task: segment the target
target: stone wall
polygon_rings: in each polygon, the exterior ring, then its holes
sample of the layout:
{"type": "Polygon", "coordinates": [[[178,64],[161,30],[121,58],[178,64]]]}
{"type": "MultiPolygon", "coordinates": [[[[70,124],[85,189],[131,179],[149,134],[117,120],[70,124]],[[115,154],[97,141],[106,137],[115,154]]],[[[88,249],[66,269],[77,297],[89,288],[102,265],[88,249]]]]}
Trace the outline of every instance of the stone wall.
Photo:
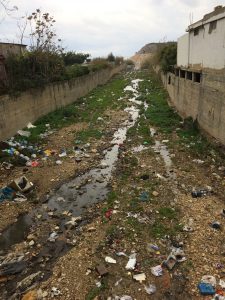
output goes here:
{"type": "Polygon", "coordinates": [[[182,78],[171,73],[166,75],[162,74],[161,75],[163,83],[169,94],[171,103],[177,110],[181,116],[185,118],[191,116],[195,121],[196,119],[202,129],[225,145],[225,76],[224,71],[218,72],[203,71],[201,75],[201,82],[199,83],[193,81],[186,78],[182,78]]]}
{"type": "Polygon", "coordinates": [[[54,83],[47,86],[42,89],[33,89],[22,93],[17,97],[13,97],[6,95],[0,97],[0,140],[6,139],[12,136],[20,129],[24,128],[30,122],[34,122],[42,116],[59,108],[74,102],[79,98],[84,96],[99,85],[105,84],[113,75],[121,71],[125,66],[119,66],[112,69],[106,69],[67,81],[54,83]]]}

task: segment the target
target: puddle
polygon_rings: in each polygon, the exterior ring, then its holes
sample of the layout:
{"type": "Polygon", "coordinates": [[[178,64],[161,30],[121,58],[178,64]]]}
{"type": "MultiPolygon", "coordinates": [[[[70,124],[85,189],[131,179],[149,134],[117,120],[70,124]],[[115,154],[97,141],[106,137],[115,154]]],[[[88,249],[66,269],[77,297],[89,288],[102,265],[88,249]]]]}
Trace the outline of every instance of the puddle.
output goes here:
{"type": "MultiPolygon", "coordinates": [[[[65,229],[65,223],[73,217],[77,217],[85,213],[86,208],[100,201],[105,200],[110,189],[110,181],[117,162],[121,144],[125,142],[128,129],[134,126],[139,116],[139,109],[134,105],[125,109],[129,114],[128,120],[122,123],[119,129],[115,132],[111,143],[111,147],[108,151],[104,151],[104,157],[100,162],[99,167],[91,170],[63,184],[51,195],[46,203],[35,209],[27,214],[20,216],[17,221],[11,225],[4,231],[0,237],[0,249],[6,253],[10,251],[10,247],[25,240],[31,228],[36,229],[41,222],[48,224],[49,218],[48,212],[52,211],[57,219],[59,228],[57,241],[53,243],[48,242],[45,233],[41,234],[35,242],[40,243],[41,247],[38,251],[36,258],[33,258],[28,265],[26,272],[27,274],[39,271],[43,271],[40,260],[48,258],[44,271],[45,276],[43,281],[50,275],[52,267],[58,257],[66,253],[72,246],[67,244],[65,237],[68,233],[65,229]],[[71,213],[69,217],[62,213],[66,211],[71,213]],[[42,220],[36,219],[38,214],[43,216],[42,220]]],[[[17,276],[15,280],[7,282],[4,288],[8,295],[17,291],[16,284],[22,280],[26,275],[22,273],[17,276]]],[[[74,232],[70,231],[71,235],[76,234],[76,230],[79,232],[80,227],[78,226],[74,232]]],[[[89,219],[84,219],[80,225],[87,223],[89,219]]],[[[137,89],[138,82],[137,80],[133,83],[137,89]]],[[[130,99],[135,100],[135,97],[130,99]]]]}
{"type": "Polygon", "coordinates": [[[29,214],[26,214],[19,216],[17,221],[12,225],[7,228],[1,236],[0,234],[0,247],[1,251],[7,249],[13,245],[22,241],[26,238],[27,235],[30,230],[30,226],[32,225],[32,219],[30,215],[29,214]]]}
{"type": "Polygon", "coordinates": [[[81,215],[87,207],[92,205],[100,201],[105,200],[110,190],[109,184],[112,176],[112,172],[118,159],[119,149],[120,145],[124,143],[128,129],[134,126],[139,116],[139,109],[134,106],[126,107],[125,111],[129,113],[130,117],[126,121],[122,123],[120,128],[115,132],[111,142],[112,146],[109,151],[104,152],[105,156],[100,162],[100,167],[92,169],[68,182],[61,185],[59,189],[52,195],[50,197],[47,202],[40,207],[27,214],[20,216],[17,221],[11,225],[4,231],[0,237],[0,248],[5,250],[9,248],[14,244],[22,242],[26,237],[29,231],[31,225],[35,226],[35,216],[39,214],[48,219],[48,211],[53,211],[55,217],[59,218],[62,227],[72,216],[76,217],[81,215]],[[70,217],[63,215],[65,211],[70,213],[70,217]]]}
{"type": "Polygon", "coordinates": [[[119,149],[119,145],[123,143],[126,138],[127,130],[134,125],[139,115],[139,110],[133,106],[125,109],[130,115],[132,121],[125,121],[122,125],[114,134],[113,140],[111,142],[113,146],[110,151],[107,151],[103,160],[101,160],[100,164],[104,168],[99,168],[93,169],[81,176],[76,178],[68,183],[63,184],[49,200],[47,204],[49,209],[54,211],[54,213],[66,211],[70,211],[73,216],[77,216],[81,215],[84,209],[88,206],[105,199],[109,191],[108,185],[111,178],[113,169],[118,158],[119,149]],[[56,200],[61,198],[67,199],[65,202],[60,201],[56,200]]]}
{"type": "Polygon", "coordinates": [[[172,166],[173,164],[171,159],[170,154],[167,148],[167,146],[156,140],[155,143],[155,145],[151,148],[153,148],[155,152],[159,152],[159,153],[163,159],[165,166],[167,175],[170,179],[174,179],[176,178],[176,174],[172,171],[172,166]]]}

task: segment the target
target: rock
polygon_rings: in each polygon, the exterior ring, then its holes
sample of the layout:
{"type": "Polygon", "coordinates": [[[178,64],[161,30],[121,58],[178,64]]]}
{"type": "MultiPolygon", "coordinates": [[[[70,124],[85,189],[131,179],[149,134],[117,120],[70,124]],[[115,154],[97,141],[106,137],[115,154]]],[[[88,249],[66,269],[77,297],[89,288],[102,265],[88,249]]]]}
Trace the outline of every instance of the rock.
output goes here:
{"type": "Polygon", "coordinates": [[[156,191],[153,191],[152,194],[152,195],[156,197],[160,194],[156,191]]]}
{"type": "Polygon", "coordinates": [[[34,246],[35,243],[34,240],[32,240],[29,242],[29,246],[34,246]]]}
{"type": "Polygon", "coordinates": [[[27,236],[27,240],[34,240],[35,238],[36,237],[32,234],[30,234],[27,236]]]}

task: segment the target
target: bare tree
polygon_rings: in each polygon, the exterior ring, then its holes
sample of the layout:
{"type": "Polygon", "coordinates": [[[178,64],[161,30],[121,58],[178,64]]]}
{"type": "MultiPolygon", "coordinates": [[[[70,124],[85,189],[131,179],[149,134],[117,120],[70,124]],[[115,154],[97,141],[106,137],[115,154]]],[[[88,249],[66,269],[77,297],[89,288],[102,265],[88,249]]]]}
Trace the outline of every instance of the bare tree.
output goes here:
{"type": "Polygon", "coordinates": [[[19,32],[18,32],[17,36],[19,39],[20,44],[23,44],[23,39],[24,41],[25,34],[27,27],[28,23],[28,19],[27,14],[25,16],[21,17],[22,18],[18,21],[17,22],[17,27],[19,32]]]}
{"type": "Polygon", "coordinates": [[[42,13],[40,9],[36,9],[36,11],[31,14],[27,19],[28,19],[31,30],[31,35],[30,33],[31,41],[31,49],[33,50],[51,52],[58,52],[62,51],[62,47],[57,43],[61,42],[61,38],[56,41],[56,34],[54,28],[55,19],[48,13],[42,13]]]}
{"type": "MultiPolygon", "coordinates": [[[[18,10],[18,7],[16,6],[12,6],[10,5],[10,1],[6,0],[0,0],[0,6],[2,9],[0,10],[4,13],[3,14],[12,16],[11,15],[12,13],[18,10]]],[[[3,21],[4,17],[4,15],[2,15],[0,22],[1,23],[3,21]]]]}

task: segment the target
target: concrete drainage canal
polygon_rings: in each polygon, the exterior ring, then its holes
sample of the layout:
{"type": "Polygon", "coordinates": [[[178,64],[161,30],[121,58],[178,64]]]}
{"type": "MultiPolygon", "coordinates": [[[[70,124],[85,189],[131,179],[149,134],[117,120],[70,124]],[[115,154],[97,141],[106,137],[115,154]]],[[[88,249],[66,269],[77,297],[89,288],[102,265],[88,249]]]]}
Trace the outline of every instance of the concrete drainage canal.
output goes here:
{"type": "Polygon", "coordinates": [[[125,90],[134,95],[129,100],[131,105],[124,110],[128,113],[128,119],[122,123],[120,128],[115,132],[109,149],[104,150],[104,157],[100,163],[100,167],[92,169],[87,172],[76,177],[70,181],[63,184],[53,193],[48,195],[41,206],[26,214],[20,216],[17,221],[5,230],[0,237],[0,276],[1,282],[5,282],[4,289],[0,290],[2,299],[20,299],[20,296],[35,282],[46,280],[51,275],[51,271],[57,259],[73,247],[76,243],[76,236],[80,234],[82,227],[95,217],[94,211],[91,206],[106,199],[110,189],[110,182],[117,163],[120,147],[126,139],[127,130],[134,126],[139,117],[139,111],[138,107],[143,102],[136,100],[138,93],[138,84],[140,80],[133,80],[131,86],[127,86],[125,90]],[[33,251],[30,249],[25,253],[20,250],[19,244],[27,240],[28,247],[37,244],[37,250],[33,251]],[[49,220],[53,218],[56,219],[56,225],[52,231],[47,231],[49,220]],[[39,232],[38,239],[34,241],[34,235],[39,232]]]}

